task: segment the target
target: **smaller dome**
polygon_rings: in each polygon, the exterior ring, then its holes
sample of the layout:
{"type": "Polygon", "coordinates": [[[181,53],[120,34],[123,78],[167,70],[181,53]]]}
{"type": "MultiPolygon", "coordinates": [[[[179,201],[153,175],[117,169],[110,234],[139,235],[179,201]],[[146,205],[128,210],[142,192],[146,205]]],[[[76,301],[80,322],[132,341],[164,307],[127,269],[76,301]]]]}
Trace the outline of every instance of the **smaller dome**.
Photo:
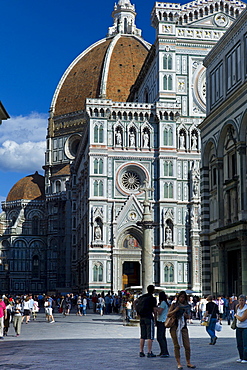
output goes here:
{"type": "Polygon", "coordinates": [[[7,202],[21,200],[21,199],[28,200],[44,200],[45,198],[45,178],[37,172],[35,172],[35,174],[27,176],[18,181],[11,189],[8,195],[6,200],[7,202]]]}

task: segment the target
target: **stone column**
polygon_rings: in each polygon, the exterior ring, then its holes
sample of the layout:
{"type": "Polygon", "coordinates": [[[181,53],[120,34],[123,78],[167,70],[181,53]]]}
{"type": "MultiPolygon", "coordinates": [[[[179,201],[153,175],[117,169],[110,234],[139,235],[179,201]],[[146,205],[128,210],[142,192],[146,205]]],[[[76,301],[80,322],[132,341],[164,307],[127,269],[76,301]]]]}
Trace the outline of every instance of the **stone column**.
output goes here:
{"type": "Polygon", "coordinates": [[[216,246],[218,246],[218,277],[217,291],[216,293],[221,295],[225,294],[225,291],[224,290],[228,287],[224,286],[226,285],[226,268],[225,251],[224,244],[222,243],[220,243],[216,246]]]}
{"type": "Polygon", "coordinates": [[[144,207],[143,212],[143,216],[142,221],[138,224],[142,226],[143,232],[143,236],[142,259],[142,292],[144,295],[147,291],[147,286],[153,284],[153,256],[152,235],[153,221],[150,206],[150,202],[148,199],[148,191],[152,191],[155,189],[147,187],[147,181],[145,181],[145,187],[139,189],[145,192],[145,199],[143,205],[144,207]]]}

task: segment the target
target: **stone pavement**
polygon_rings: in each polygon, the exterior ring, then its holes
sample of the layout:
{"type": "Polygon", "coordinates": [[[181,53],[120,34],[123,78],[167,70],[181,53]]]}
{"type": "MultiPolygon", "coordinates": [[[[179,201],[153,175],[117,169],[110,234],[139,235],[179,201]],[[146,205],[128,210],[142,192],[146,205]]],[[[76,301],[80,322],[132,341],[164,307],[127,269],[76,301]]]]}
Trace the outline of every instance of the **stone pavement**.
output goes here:
{"type": "MultiPolygon", "coordinates": [[[[177,369],[169,332],[167,330],[168,346],[171,357],[167,359],[139,357],[139,327],[124,326],[121,316],[113,314],[102,317],[89,311],[87,316],[77,317],[74,312],[69,316],[64,317],[58,313],[54,314],[56,322],[52,324],[45,322],[44,313],[39,313],[37,321],[33,321],[28,324],[23,324],[20,337],[15,337],[12,323],[7,337],[0,341],[0,370],[11,369],[66,369],[101,370],[105,369],[150,370],[177,369]]],[[[208,346],[209,338],[204,328],[196,322],[188,325],[191,341],[191,348],[192,352],[191,361],[199,369],[234,369],[243,367],[247,365],[235,363],[238,357],[236,346],[235,333],[224,321],[222,332],[218,333],[218,340],[216,346],[208,346]]],[[[153,352],[158,354],[160,349],[155,339],[153,346],[153,352]]],[[[182,348],[182,363],[187,369],[184,355],[184,351],[182,348]]]]}

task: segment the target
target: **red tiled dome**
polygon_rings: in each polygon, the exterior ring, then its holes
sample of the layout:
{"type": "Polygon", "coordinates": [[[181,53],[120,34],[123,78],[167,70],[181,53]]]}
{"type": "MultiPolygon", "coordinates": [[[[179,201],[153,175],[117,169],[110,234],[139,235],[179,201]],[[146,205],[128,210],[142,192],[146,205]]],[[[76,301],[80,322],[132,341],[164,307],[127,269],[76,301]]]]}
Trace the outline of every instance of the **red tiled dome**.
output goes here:
{"type": "Polygon", "coordinates": [[[14,201],[23,199],[28,200],[41,200],[45,199],[45,180],[44,176],[40,175],[39,175],[37,171],[35,174],[27,176],[18,181],[11,189],[7,197],[6,201],[14,201]]]}
{"type": "Polygon", "coordinates": [[[104,98],[116,101],[126,101],[131,87],[134,83],[148,53],[149,48],[149,44],[140,38],[132,35],[116,36],[101,40],[90,47],[84,52],[77,57],[67,69],[58,85],[57,89],[54,95],[51,109],[54,117],[85,109],[85,98],[99,98],[102,93],[102,85],[104,90],[104,98]]]}

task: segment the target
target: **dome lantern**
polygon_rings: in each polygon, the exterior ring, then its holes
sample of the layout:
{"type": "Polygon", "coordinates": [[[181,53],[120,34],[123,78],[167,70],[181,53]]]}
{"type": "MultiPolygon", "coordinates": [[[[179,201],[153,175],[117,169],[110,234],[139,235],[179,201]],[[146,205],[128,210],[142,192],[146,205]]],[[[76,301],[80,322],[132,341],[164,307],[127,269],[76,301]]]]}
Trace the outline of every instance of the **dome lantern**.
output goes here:
{"type": "Polygon", "coordinates": [[[114,25],[111,27],[109,27],[108,35],[106,36],[113,36],[119,34],[128,34],[132,35],[141,36],[142,31],[136,27],[135,22],[136,13],[135,10],[135,6],[131,4],[130,0],[119,0],[118,4],[115,4],[114,9],[113,13],[112,11],[112,16],[114,20],[114,25]]]}

